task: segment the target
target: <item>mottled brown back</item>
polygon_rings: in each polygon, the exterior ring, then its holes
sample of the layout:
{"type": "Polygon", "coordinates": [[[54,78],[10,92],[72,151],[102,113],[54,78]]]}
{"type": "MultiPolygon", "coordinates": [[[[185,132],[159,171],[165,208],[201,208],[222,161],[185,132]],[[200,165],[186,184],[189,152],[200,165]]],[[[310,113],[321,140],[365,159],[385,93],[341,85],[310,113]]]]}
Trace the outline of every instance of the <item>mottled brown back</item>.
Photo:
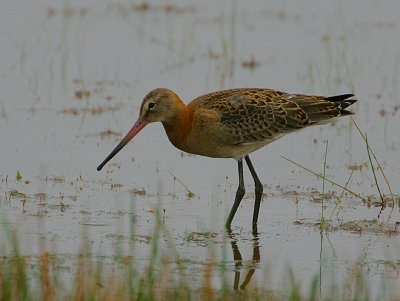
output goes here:
{"type": "Polygon", "coordinates": [[[344,109],[355,102],[355,99],[348,99],[354,95],[349,94],[330,97],[318,96],[312,96],[297,94],[291,94],[275,90],[268,89],[246,88],[239,88],[214,92],[199,97],[193,100],[188,106],[189,110],[193,113],[198,109],[207,109],[215,111],[220,117],[220,121],[223,126],[223,130],[219,134],[225,141],[229,141],[233,144],[243,144],[264,141],[274,140],[287,133],[312,125],[322,123],[339,116],[351,114],[352,113],[344,109]]]}

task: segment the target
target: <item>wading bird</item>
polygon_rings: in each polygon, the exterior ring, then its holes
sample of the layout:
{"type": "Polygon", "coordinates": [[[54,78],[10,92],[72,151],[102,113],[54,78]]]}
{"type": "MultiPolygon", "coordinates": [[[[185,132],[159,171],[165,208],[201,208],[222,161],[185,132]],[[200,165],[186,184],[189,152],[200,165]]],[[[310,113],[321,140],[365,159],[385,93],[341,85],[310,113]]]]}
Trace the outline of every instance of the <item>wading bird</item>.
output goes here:
{"type": "Polygon", "coordinates": [[[246,162],[255,183],[255,202],[252,223],[256,230],[263,187],[250,160],[249,154],[287,134],[312,125],[324,124],[337,117],[353,114],[345,108],[356,102],[352,94],[347,94],[329,97],[292,94],[270,89],[248,88],[242,88],[223,90],[199,96],[187,105],[172,91],[164,88],[159,88],[147,93],[141,105],[139,118],[128,133],[103,162],[97,167],[98,171],[124,147],[128,142],[148,124],[154,122],[161,122],[171,143],[179,149],[185,152],[215,158],[234,158],[238,163],[239,184],[233,205],[225,226],[229,228],[242,199],[245,193],[243,174],[243,157],[246,162]]]}

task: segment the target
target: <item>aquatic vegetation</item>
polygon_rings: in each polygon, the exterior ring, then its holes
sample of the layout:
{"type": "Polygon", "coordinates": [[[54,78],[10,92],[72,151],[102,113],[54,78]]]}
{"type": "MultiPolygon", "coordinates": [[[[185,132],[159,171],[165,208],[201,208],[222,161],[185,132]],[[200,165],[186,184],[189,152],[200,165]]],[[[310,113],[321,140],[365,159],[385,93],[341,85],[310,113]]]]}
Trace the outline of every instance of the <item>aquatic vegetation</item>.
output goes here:
{"type": "Polygon", "coordinates": [[[251,287],[250,283],[260,258],[260,250],[256,239],[254,243],[253,256],[250,262],[243,259],[237,244],[234,233],[226,233],[226,239],[230,240],[236,263],[235,271],[227,270],[224,262],[213,259],[215,245],[211,242],[219,234],[207,232],[191,232],[186,237],[187,242],[199,242],[208,245],[209,258],[203,266],[203,279],[198,285],[192,285],[188,280],[188,263],[169,243],[173,255],[163,255],[163,249],[160,239],[168,239],[169,231],[163,223],[161,209],[155,211],[155,225],[152,236],[145,238],[150,250],[148,260],[140,265],[135,255],[135,245],[143,238],[135,233],[135,217],[131,218],[131,232],[130,255],[123,255],[117,250],[110,262],[94,255],[89,243],[91,237],[83,237],[81,252],[74,257],[70,266],[65,262],[63,255],[48,251],[45,246],[41,246],[42,252],[38,255],[23,256],[19,249],[20,240],[16,231],[10,226],[5,226],[2,231],[6,231],[7,241],[3,241],[0,253],[0,300],[105,300],[275,300],[364,300],[376,298],[380,300],[391,300],[385,290],[374,296],[370,295],[367,282],[363,277],[360,269],[356,268],[352,270],[344,281],[335,279],[326,293],[321,294],[317,275],[311,283],[308,295],[301,292],[301,279],[297,279],[291,268],[286,269],[285,292],[277,292],[269,289],[270,285],[267,279],[262,287],[251,287]],[[227,283],[228,274],[233,271],[235,275],[233,285],[227,283]],[[222,286],[216,287],[210,279],[214,277],[220,278],[222,286]],[[242,284],[239,280],[243,267],[248,267],[242,284]]]}

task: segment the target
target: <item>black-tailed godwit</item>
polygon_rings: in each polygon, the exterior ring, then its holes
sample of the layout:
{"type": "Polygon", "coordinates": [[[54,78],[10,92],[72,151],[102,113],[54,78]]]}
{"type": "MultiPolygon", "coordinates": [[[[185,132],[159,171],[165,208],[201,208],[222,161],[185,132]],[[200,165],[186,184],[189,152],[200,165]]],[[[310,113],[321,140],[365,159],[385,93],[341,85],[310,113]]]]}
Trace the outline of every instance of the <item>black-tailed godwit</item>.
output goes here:
{"type": "Polygon", "coordinates": [[[154,122],[161,122],[171,143],[179,149],[188,153],[217,158],[233,158],[238,161],[239,184],[234,202],[225,226],[229,228],[242,199],[245,193],[243,174],[243,157],[246,162],[255,183],[255,202],[253,216],[253,229],[257,227],[260,204],[263,193],[263,186],[257,175],[250,159],[249,154],[287,134],[312,125],[324,124],[337,117],[353,114],[345,108],[356,102],[352,94],[347,94],[329,97],[292,94],[270,89],[248,88],[243,88],[223,90],[199,96],[187,105],[172,91],[164,88],[157,88],[146,95],[141,105],[139,118],[128,133],[103,162],[96,169],[100,171],[106,163],[118,153],[132,138],[148,124],[154,122]]]}

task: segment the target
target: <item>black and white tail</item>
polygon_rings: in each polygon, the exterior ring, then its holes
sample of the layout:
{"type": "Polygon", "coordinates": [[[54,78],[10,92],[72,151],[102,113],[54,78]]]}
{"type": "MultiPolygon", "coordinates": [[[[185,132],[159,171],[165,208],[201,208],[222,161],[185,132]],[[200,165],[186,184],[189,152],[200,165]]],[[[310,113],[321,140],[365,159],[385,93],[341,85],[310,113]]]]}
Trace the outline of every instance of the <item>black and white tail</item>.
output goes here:
{"type": "Polygon", "coordinates": [[[355,96],[352,94],[344,94],[342,95],[333,96],[329,97],[326,97],[325,100],[335,103],[339,104],[340,112],[340,114],[341,116],[346,115],[350,115],[355,114],[350,111],[346,110],[346,108],[357,102],[357,99],[353,98],[355,96]]]}

